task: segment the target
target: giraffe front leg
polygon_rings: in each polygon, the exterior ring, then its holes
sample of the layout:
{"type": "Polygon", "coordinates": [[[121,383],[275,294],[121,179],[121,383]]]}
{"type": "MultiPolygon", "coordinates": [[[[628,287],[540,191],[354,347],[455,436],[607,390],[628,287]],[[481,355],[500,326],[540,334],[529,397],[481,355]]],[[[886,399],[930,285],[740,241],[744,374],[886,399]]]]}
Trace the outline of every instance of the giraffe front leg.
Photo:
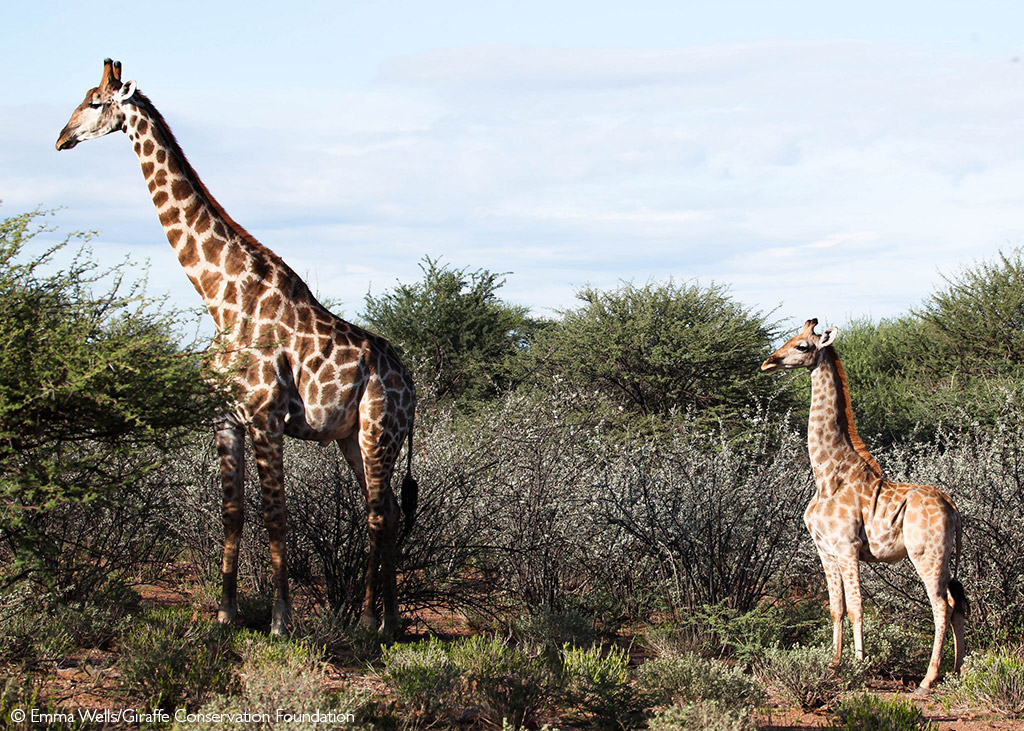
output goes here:
{"type": "Polygon", "coordinates": [[[281,430],[269,428],[261,429],[253,427],[251,431],[254,451],[260,479],[264,523],[268,533],[275,594],[271,632],[274,636],[287,636],[291,615],[290,593],[288,583],[287,542],[287,511],[285,498],[283,460],[283,434],[281,430]]]}
{"type": "Polygon", "coordinates": [[[858,661],[863,661],[865,657],[862,626],[863,610],[859,574],[859,558],[860,544],[855,544],[850,546],[839,556],[837,561],[842,577],[846,606],[851,620],[854,642],[855,656],[858,661]]]}
{"type": "Polygon", "coordinates": [[[222,595],[217,614],[218,621],[224,624],[232,623],[237,615],[237,574],[238,556],[244,523],[244,428],[232,419],[224,418],[215,423],[215,435],[221,474],[223,493],[222,516],[225,533],[222,567],[222,595]]]}
{"type": "Polygon", "coordinates": [[[842,574],[835,558],[827,555],[819,549],[819,557],[822,563],[826,578],[829,597],[830,614],[833,622],[833,656],[832,665],[837,668],[840,663],[843,643],[843,624],[846,612],[842,574]]]}

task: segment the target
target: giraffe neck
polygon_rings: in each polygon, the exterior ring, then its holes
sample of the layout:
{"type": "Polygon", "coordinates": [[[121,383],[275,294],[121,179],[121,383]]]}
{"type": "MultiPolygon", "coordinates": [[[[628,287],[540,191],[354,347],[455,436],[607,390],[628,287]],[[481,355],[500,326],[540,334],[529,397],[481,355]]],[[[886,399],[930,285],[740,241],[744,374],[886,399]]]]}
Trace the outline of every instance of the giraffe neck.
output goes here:
{"type": "Polygon", "coordinates": [[[187,160],[169,127],[147,97],[136,91],[133,105],[126,115],[125,130],[132,142],[164,231],[185,272],[200,295],[221,332],[231,330],[244,312],[243,290],[253,290],[252,283],[262,284],[261,289],[272,286],[276,279],[297,279],[278,257],[264,247],[229,217],[209,192],[187,160]]]}
{"type": "Polygon", "coordinates": [[[808,448],[817,483],[820,489],[838,476],[845,485],[847,476],[865,476],[872,482],[881,476],[881,469],[858,436],[850,403],[850,397],[844,369],[833,348],[827,347],[820,352],[817,365],[812,371],[812,396],[808,430],[808,448]]]}

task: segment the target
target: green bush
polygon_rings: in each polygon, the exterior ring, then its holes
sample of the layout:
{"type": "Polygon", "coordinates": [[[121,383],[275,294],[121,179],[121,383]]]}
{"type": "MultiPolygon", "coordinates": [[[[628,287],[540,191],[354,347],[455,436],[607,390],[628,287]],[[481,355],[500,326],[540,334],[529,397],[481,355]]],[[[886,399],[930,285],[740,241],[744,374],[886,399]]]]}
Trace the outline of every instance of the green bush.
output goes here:
{"type": "Polygon", "coordinates": [[[119,635],[123,624],[131,613],[137,610],[139,596],[124,587],[115,590],[113,584],[103,593],[90,600],[66,605],[56,603],[54,596],[29,594],[30,585],[23,583],[16,588],[9,589],[4,598],[4,606],[0,613],[0,659],[15,662],[59,661],[81,648],[109,649],[119,635]]]}
{"type": "Polygon", "coordinates": [[[675,704],[656,712],[649,720],[647,728],[651,731],[756,731],[757,727],[752,718],[749,709],[722,706],[712,701],[699,701],[688,704],[675,704]]]}
{"type": "Polygon", "coordinates": [[[0,681],[0,728],[11,731],[71,731],[88,728],[89,724],[83,721],[75,711],[58,707],[51,698],[41,695],[38,685],[25,678],[12,677],[0,681]],[[29,714],[36,712],[36,721],[29,715],[19,721],[12,717],[12,713],[19,711],[29,714]]]}
{"type": "Polygon", "coordinates": [[[493,397],[511,385],[510,360],[527,345],[531,336],[542,324],[529,316],[527,307],[510,304],[498,298],[497,291],[505,284],[502,275],[484,270],[455,269],[427,257],[421,265],[423,280],[414,284],[401,284],[380,296],[366,295],[363,317],[370,329],[388,338],[399,351],[414,373],[424,403],[436,403],[443,400],[464,405],[493,397]]]}
{"type": "Polygon", "coordinates": [[[616,289],[603,291],[588,287],[577,291],[580,307],[562,312],[561,320],[539,333],[525,355],[523,367],[539,388],[551,390],[567,389],[579,392],[577,411],[626,429],[670,428],[677,415],[693,410],[702,426],[745,426],[747,403],[776,397],[776,406],[784,413],[786,399],[777,393],[780,384],[758,377],[758,366],[771,351],[769,345],[778,334],[765,316],[734,301],[723,285],[676,284],[671,282],[638,286],[628,282],[616,289]]]}
{"type": "Polygon", "coordinates": [[[767,694],[763,684],[737,667],[730,667],[721,661],[706,659],[694,654],[668,654],[646,661],[637,671],[637,683],[652,705],[661,705],[674,703],[684,706],[708,701],[724,708],[755,708],[767,702],[767,694]]]}
{"type": "Polygon", "coordinates": [[[946,686],[951,702],[989,710],[1011,717],[1024,717],[1024,649],[1001,649],[972,653],[966,658],[961,677],[947,679],[946,686]]]}
{"type": "Polygon", "coordinates": [[[496,725],[506,719],[513,728],[520,728],[533,719],[549,698],[549,689],[553,682],[552,672],[542,658],[528,655],[523,650],[509,646],[500,640],[476,636],[450,645],[451,658],[463,675],[461,699],[463,705],[478,707],[484,719],[496,725]]]}
{"type": "MultiPolygon", "coordinates": [[[[918,630],[932,630],[929,625],[921,623],[916,626],[920,629],[911,628],[901,622],[886,621],[882,616],[878,616],[867,622],[864,639],[867,670],[870,674],[898,678],[922,674],[930,661],[933,638],[931,631],[926,633],[918,630]]],[[[953,639],[950,633],[944,648],[947,653],[951,651],[953,639]]]]}
{"type": "Polygon", "coordinates": [[[11,551],[0,580],[31,579],[49,595],[60,591],[64,602],[83,600],[110,580],[138,575],[140,566],[160,563],[166,506],[152,496],[160,492],[161,472],[171,461],[171,452],[188,441],[225,401],[212,382],[200,376],[200,355],[182,351],[175,330],[180,311],[156,309],[157,303],[144,297],[144,283],[124,287],[125,263],[102,271],[82,249],[65,269],[54,271],[54,253],[70,241],[36,254],[29,244],[44,229],[37,220],[45,215],[39,210],[0,221],[0,505],[0,543],[11,551]]]}
{"type": "Polygon", "coordinates": [[[56,660],[74,646],[71,634],[65,626],[56,621],[46,602],[39,602],[37,597],[30,593],[30,586],[25,582],[5,592],[0,613],[0,660],[28,664],[39,661],[56,660]]]}
{"type": "Polygon", "coordinates": [[[931,441],[942,428],[956,425],[965,414],[978,423],[992,425],[1000,414],[1000,391],[1017,389],[1024,374],[1024,260],[1020,249],[977,264],[948,277],[912,314],[876,323],[862,318],[843,326],[842,356],[850,379],[851,397],[862,437],[888,445],[914,440],[931,441]]]}
{"type": "MultiPolygon", "coordinates": [[[[913,315],[875,322],[868,319],[857,319],[841,326],[840,353],[846,373],[859,434],[873,447],[896,444],[918,436],[926,438],[934,435],[939,422],[943,416],[932,393],[931,378],[926,378],[921,371],[920,357],[924,348],[930,345],[924,324],[913,315]]],[[[809,378],[805,386],[809,389],[809,378]]]]}
{"type": "Polygon", "coordinates": [[[806,639],[820,625],[825,614],[823,606],[817,599],[794,602],[762,601],[746,612],[741,612],[722,602],[712,605],[699,605],[686,614],[679,624],[694,638],[698,640],[705,652],[732,657],[744,665],[751,666],[762,660],[767,649],[790,647],[806,639]]]}
{"type": "Polygon", "coordinates": [[[561,651],[561,678],[566,700],[570,705],[583,711],[591,717],[593,723],[601,727],[617,727],[629,716],[639,710],[639,702],[635,691],[630,682],[628,669],[629,655],[627,651],[613,647],[606,650],[597,645],[584,649],[566,644],[561,651]]]}
{"type": "Polygon", "coordinates": [[[884,699],[874,695],[860,693],[843,699],[835,711],[837,717],[828,728],[845,731],[933,731],[936,727],[924,715],[922,711],[909,699],[884,699]]]}
{"type": "Polygon", "coordinates": [[[534,648],[539,651],[548,653],[552,650],[556,651],[567,644],[575,646],[588,646],[594,644],[598,638],[593,618],[585,615],[576,609],[559,611],[546,605],[539,613],[518,615],[512,622],[511,627],[513,635],[518,643],[534,648]]]}
{"type": "Polygon", "coordinates": [[[363,662],[370,662],[380,659],[385,637],[375,628],[368,627],[357,621],[353,621],[345,612],[336,612],[329,607],[321,605],[296,617],[293,622],[292,637],[305,641],[322,650],[326,656],[333,658],[354,657],[363,662]]]}
{"type": "Polygon", "coordinates": [[[410,644],[386,647],[383,652],[384,670],[381,677],[391,686],[400,703],[429,723],[440,720],[445,712],[458,708],[471,709],[474,715],[496,725],[506,721],[515,728],[519,728],[532,719],[547,700],[554,677],[542,658],[531,656],[496,639],[476,636],[452,643],[442,642],[433,637],[410,644]]]}
{"type": "Polygon", "coordinates": [[[393,690],[398,700],[403,706],[420,715],[430,722],[440,717],[443,712],[456,704],[463,674],[452,658],[447,644],[432,637],[411,644],[397,644],[383,648],[382,659],[384,666],[382,678],[393,690]]]}
{"type": "Polygon", "coordinates": [[[242,729],[283,726],[298,731],[314,731],[318,729],[377,729],[398,727],[398,723],[378,699],[372,698],[368,693],[348,687],[328,689],[326,670],[319,650],[310,644],[292,641],[288,642],[253,634],[236,638],[241,660],[239,689],[237,694],[221,694],[209,699],[197,712],[201,717],[222,714],[230,720],[225,721],[176,724],[177,729],[242,729]],[[245,714],[266,713],[269,721],[252,723],[245,720],[245,714]]]}
{"type": "Polygon", "coordinates": [[[238,685],[233,671],[232,630],[211,621],[196,616],[186,607],[172,607],[152,611],[136,620],[121,639],[119,666],[123,685],[149,706],[169,711],[182,707],[194,710],[215,694],[231,691],[238,685]]]}
{"type": "Polygon", "coordinates": [[[774,688],[785,698],[805,710],[812,710],[833,705],[843,691],[854,690],[862,686],[865,672],[865,665],[845,658],[838,668],[832,668],[832,650],[823,646],[798,646],[788,650],[778,649],[768,651],[760,672],[774,688]]]}

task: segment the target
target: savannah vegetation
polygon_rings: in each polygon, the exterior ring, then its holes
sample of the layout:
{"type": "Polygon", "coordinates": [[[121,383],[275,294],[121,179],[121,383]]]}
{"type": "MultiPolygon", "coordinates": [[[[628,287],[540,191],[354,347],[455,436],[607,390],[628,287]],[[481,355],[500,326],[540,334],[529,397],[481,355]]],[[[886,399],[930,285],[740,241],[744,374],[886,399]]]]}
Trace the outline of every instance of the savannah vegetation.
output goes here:
{"type": "MultiPolygon", "coordinates": [[[[924,592],[909,564],[864,567],[867,660],[829,669],[831,635],[823,577],[801,517],[813,487],[803,441],[809,385],[806,376],[764,378],[758,367],[784,333],[775,317],[740,304],[722,284],[673,281],[580,289],[576,305],[546,319],[500,297],[506,275],[424,259],[421,279],[366,296],[363,311],[348,316],[390,338],[415,373],[421,400],[413,466],[421,487],[417,522],[402,546],[400,591],[407,638],[389,647],[357,624],[367,546],[363,498],[335,444],[286,443],[290,561],[297,608],[290,641],[269,638],[270,574],[254,475],[241,560],[240,626],[214,624],[221,540],[219,479],[209,423],[227,397],[218,383],[203,377],[203,345],[185,337],[194,316],[150,299],[129,262],[100,267],[80,236],[69,236],[61,247],[80,252],[64,267],[38,243],[47,215],[35,210],[0,221],[0,679],[0,723],[19,728],[15,708],[49,709],[53,728],[69,727],[61,708],[138,708],[169,713],[222,714],[335,711],[344,727],[753,729],[769,727],[781,713],[812,711],[833,728],[934,728],[915,704],[876,693],[913,687],[926,669],[932,624],[924,592]]],[[[1024,715],[1024,289],[1024,257],[1013,251],[940,280],[931,296],[900,318],[842,323],[838,348],[846,365],[861,434],[892,478],[937,484],[956,500],[966,523],[958,571],[972,602],[965,674],[941,683],[935,695],[947,708],[1014,719],[1024,715]]]]}

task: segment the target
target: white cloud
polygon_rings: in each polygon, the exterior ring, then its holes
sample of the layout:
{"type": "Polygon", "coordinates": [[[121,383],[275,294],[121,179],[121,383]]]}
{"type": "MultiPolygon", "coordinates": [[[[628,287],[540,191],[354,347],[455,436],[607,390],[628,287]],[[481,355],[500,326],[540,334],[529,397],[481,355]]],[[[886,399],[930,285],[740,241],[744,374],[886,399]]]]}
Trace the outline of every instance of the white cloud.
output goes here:
{"type": "MultiPolygon", "coordinates": [[[[743,303],[801,319],[826,310],[845,316],[896,314],[917,303],[938,281],[937,273],[1020,242],[1024,141],[1018,127],[1024,115],[1024,66],[1005,59],[852,41],[848,42],[772,42],[639,51],[506,45],[450,48],[392,59],[369,87],[263,89],[258,97],[221,93],[222,84],[158,93],[138,79],[167,117],[200,175],[233,216],[351,313],[361,309],[363,293],[419,277],[417,263],[425,254],[464,266],[513,272],[503,293],[540,311],[572,305],[574,287],[667,277],[712,279],[729,284],[743,303]]],[[[152,252],[160,278],[176,274],[155,221],[137,166],[124,140],[106,140],[57,155],[52,142],[77,99],[68,99],[67,109],[0,107],[0,130],[13,145],[0,151],[0,195],[7,211],[40,203],[67,206],[72,228],[100,228],[106,237],[152,252]]]]}

